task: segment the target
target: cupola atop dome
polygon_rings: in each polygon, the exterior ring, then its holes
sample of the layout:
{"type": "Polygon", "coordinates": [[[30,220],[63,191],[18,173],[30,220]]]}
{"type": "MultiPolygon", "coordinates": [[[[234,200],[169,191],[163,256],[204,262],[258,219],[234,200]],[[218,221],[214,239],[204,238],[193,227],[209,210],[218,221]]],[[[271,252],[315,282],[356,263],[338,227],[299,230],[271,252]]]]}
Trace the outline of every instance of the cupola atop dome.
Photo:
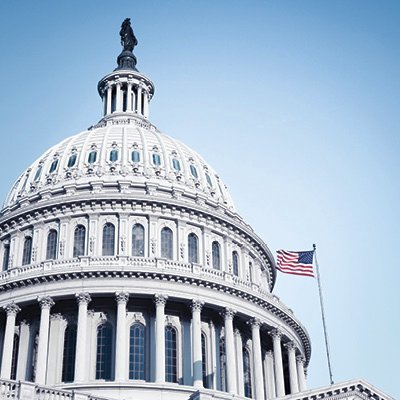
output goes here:
{"type": "Polygon", "coordinates": [[[130,114],[148,119],[149,115],[149,103],[154,93],[154,84],[144,75],[139,72],[136,67],[137,60],[132,51],[138,42],[133,32],[131,25],[130,19],[126,18],[122,23],[120,33],[123,49],[117,59],[118,66],[114,71],[101,79],[98,84],[98,91],[103,103],[103,119],[106,120],[118,116],[130,114]]]}

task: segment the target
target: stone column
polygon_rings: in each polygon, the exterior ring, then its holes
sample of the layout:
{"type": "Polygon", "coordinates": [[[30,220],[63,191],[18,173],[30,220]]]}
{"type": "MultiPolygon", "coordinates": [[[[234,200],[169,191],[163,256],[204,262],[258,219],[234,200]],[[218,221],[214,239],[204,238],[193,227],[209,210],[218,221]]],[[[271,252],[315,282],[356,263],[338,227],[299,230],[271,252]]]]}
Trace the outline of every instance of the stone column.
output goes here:
{"type": "Polygon", "coordinates": [[[263,371],[262,360],[261,347],[260,330],[261,322],[258,318],[253,318],[248,322],[251,327],[252,337],[253,361],[253,367],[255,388],[254,393],[256,400],[264,400],[265,397],[264,392],[264,388],[263,371]]]}
{"type": "Polygon", "coordinates": [[[193,299],[191,304],[192,314],[192,334],[193,356],[193,386],[199,388],[203,388],[202,363],[202,355],[201,332],[201,310],[204,304],[204,302],[197,299],[193,299]]]}
{"type": "Polygon", "coordinates": [[[112,96],[112,86],[109,82],[107,85],[107,92],[106,109],[106,113],[107,115],[111,114],[112,96]]]}
{"type": "Polygon", "coordinates": [[[19,332],[19,342],[18,357],[18,361],[16,375],[16,380],[26,380],[26,374],[28,358],[29,350],[30,326],[26,320],[22,320],[19,325],[20,325],[19,332]]]}
{"type": "Polygon", "coordinates": [[[141,116],[142,114],[142,86],[138,85],[137,94],[137,102],[136,100],[137,110],[136,110],[141,116]]]}
{"type": "Polygon", "coordinates": [[[130,81],[128,81],[127,86],[127,106],[126,111],[131,112],[132,110],[132,82],[130,81]]]}
{"type": "Polygon", "coordinates": [[[126,380],[126,365],[125,367],[127,349],[126,342],[126,306],[129,299],[129,293],[123,292],[116,292],[115,295],[117,303],[117,315],[116,338],[116,345],[115,368],[115,380],[117,381],[126,380]]]}
{"type": "Polygon", "coordinates": [[[15,328],[15,322],[17,313],[22,309],[13,302],[11,302],[3,307],[4,311],[6,311],[7,315],[3,346],[3,350],[1,368],[0,376],[4,379],[10,379],[11,374],[12,358],[14,338],[15,328]]]}
{"type": "Polygon", "coordinates": [[[244,386],[243,365],[243,346],[242,337],[240,332],[239,329],[234,329],[235,344],[237,359],[236,357],[237,367],[237,385],[238,393],[240,396],[244,396],[244,386]]]}
{"type": "Polygon", "coordinates": [[[266,380],[266,399],[272,399],[276,397],[275,383],[274,368],[274,362],[273,353],[271,350],[266,352],[265,358],[266,380]]]}
{"type": "Polygon", "coordinates": [[[120,112],[122,109],[122,105],[121,86],[121,82],[118,80],[116,80],[116,107],[115,111],[118,112],[120,112]]]}
{"type": "Polygon", "coordinates": [[[273,345],[275,374],[276,392],[277,397],[281,397],[285,395],[284,377],[283,368],[282,355],[281,346],[281,342],[282,332],[278,329],[274,329],[269,332],[273,340],[273,345]]]}
{"type": "Polygon", "coordinates": [[[305,361],[306,361],[304,356],[300,355],[296,357],[297,365],[298,379],[299,387],[299,391],[301,392],[307,390],[306,378],[305,373],[304,367],[305,361]]]}
{"type": "Polygon", "coordinates": [[[232,309],[226,308],[222,314],[224,318],[225,338],[226,367],[227,387],[227,392],[233,394],[237,394],[236,375],[236,370],[235,349],[233,327],[233,319],[236,312],[232,309]]]}
{"type": "Polygon", "coordinates": [[[143,113],[145,118],[148,118],[149,114],[149,96],[147,91],[144,91],[143,100],[143,113]]]}
{"type": "Polygon", "coordinates": [[[76,348],[75,363],[75,367],[74,382],[82,382],[85,380],[86,368],[86,355],[87,339],[86,341],[87,333],[87,310],[88,304],[91,300],[89,293],[85,292],[75,294],[78,305],[78,316],[77,331],[76,348]]]}
{"type": "Polygon", "coordinates": [[[296,363],[296,346],[294,342],[291,341],[284,345],[286,349],[287,347],[288,352],[289,372],[290,390],[291,394],[293,394],[298,393],[299,389],[298,378],[296,363]]]}
{"type": "Polygon", "coordinates": [[[45,384],[46,372],[47,366],[48,344],[49,334],[50,312],[51,307],[55,304],[51,297],[47,296],[37,298],[41,308],[41,312],[39,332],[39,336],[37,358],[37,365],[36,370],[35,383],[41,384],[45,384]]]}
{"type": "Polygon", "coordinates": [[[156,321],[155,325],[156,337],[155,347],[156,359],[156,364],[155,379],[156,383],[165,383],[165,306],[168,296],[160,294],[156,294],[154,297],[154,301],[156,306],[156,321]]]}

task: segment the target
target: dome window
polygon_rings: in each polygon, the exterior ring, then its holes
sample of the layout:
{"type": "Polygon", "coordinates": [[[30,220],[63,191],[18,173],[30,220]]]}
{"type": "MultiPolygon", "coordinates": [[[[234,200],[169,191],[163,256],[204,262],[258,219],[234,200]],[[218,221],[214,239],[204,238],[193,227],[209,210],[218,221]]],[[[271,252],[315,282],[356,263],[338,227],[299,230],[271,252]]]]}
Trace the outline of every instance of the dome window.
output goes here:
{"type": "Polygon", "coordinates": [[[196,179],[198,178],[198,175],[196,167],[192,164],[190,166],[190,170],[193,177],[196,179]]]}
{"type": "Polygon", "coordinates": [[[114,149],[110,151],[109,160],[112,162],[116,162],[118,159],[118,150],[114,149]]]}
{"type": "Polygon", "coordinates": [[[77,155],[74,153],[75,154],[71,154],[69,158],[67,166],[69,167],[67,168],[72,168],[75,164],[77,159],[77,155]]]}
{"type": "Polygon", "coordinates": [[[93,150],[95,151],[91,151],[88,156],[88,163],[91,164],[95,163],[97,158],[97,151],[93,150]]]}
{"type": "Polygon", "coordinates": [[[133,150],[131,154],[131,158],[132,162],[136,163],[140,162],[140,155],[139,151],[135,150],[133,150]]]}
{"type": "Polygon", "coordinates": [[[159,154],[157,153],[153,153],[152,157],[153,161],[153,164],[156,166],[160,166],[161,164],[161,158],[159,154]]]}
{"type": "Polygon", "coordinates": [[[34,177],[34,181],[37,182],[38,182],[41,176],[42,170],[42,164],[40,164],[37,169],[34,177]]]}
{"type": "Polygon", "coordinates": [[[211,178],[208,173],[205,173],[207,183],[210,188],[213,186],[212,183],[212,182],[211,178]]]}
{"type": "Polygon", "coordinates": [[[180,163],[178,159],[174,158],[172,160],[173,168],[177,171],[179,172],[181,169],[180,163]]]}
{"type": "Polygon", "coordinates": [[[55,172],[58,166],[58,164],[59,160],[57,159],[55,159],[52,163],[50,167],[49,173],[51,173],[55,172]]]}

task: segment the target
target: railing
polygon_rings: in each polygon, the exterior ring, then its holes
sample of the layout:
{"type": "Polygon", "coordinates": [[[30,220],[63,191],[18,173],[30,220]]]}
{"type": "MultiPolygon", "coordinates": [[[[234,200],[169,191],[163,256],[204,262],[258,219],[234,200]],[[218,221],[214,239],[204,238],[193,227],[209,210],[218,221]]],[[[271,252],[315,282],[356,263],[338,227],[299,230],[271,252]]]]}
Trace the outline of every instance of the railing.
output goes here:
{"type": "Polygon", "coordinates": [[[15,399],[17,398],[18,386],[17,382],[8,380],[0,380],[0,399],[15,399]]]}

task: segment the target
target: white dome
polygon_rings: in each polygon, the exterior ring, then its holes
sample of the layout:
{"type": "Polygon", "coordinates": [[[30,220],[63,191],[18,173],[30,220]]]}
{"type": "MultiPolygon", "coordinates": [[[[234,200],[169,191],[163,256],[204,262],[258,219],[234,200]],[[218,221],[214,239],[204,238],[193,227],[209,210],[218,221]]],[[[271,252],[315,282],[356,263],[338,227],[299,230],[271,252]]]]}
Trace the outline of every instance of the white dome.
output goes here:
{"type": "Polygon", "coordinates": [[[5,202],[3,211],[15,209],[22,205],[38,201],[44,198],[91,191],[97,193],[103,191],[117,191],[125,193],[144,191],[148,194],[167,195],[189,201],[201,199],[234,212],[234,206],[226,187],[212,168],[194,151],[182,143],[161,133],[150,123],[139,117],[125,117],[101,122],[88,130],[66,139],[51,148],[35,161],[20,177],[13,186],[5,202]]]}

